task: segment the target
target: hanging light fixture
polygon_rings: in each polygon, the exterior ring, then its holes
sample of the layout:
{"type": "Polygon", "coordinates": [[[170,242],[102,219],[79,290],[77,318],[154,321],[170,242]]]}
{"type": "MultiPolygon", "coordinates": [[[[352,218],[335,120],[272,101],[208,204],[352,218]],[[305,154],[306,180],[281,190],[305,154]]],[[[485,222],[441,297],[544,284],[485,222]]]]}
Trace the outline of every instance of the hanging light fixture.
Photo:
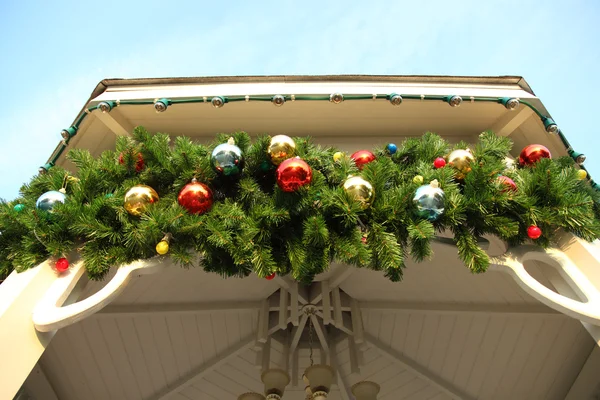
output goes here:
{"type": "Polygon", "coordinates": [[[237,400],[265,400],[265,397],[261,394],[253,392],[247,392],[249,393],[245,393],[239,396],[237,400]]]}
{"type": "Polygon", "coordinates": [[[285,390],[285,387],[290,383],[290,378],[286,371],[278,369],[270,369],[261,374],[261,379],[264,384],[266,400],[281,400],[285,390]]]}
{"type": "Polygon", "coordinates": [[[305,390],[307,394],[307,399],[318,400],[326,400],[330,391],[334,373],[333,368],[327,365],[321,364],[314,364],[313,355],[313,326],[312,317],[315,313],[316,310],[312,308],[306,308],[305,312],[309,317],[309,350],[310,366],[304,371],[303,379],[307,386],[305,390]],[[312,397],[308,397],[310,393],[312,397]]]}
{"type": "Polygon", "coordinates": [[[356,400],[377,400],[377,395],[380,391],[380,387],[377,383],[369,381],[361,381],[352,386],[351,391],[354,396],[355,396],[356,400]]]}

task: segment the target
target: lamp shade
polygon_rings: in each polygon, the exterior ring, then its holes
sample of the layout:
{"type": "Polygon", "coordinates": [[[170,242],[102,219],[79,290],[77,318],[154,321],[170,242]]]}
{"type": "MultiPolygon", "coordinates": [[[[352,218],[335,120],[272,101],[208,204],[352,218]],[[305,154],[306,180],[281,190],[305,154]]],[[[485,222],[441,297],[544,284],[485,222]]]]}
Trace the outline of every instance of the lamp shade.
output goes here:
{"type": "Polygon", "coordinates": [[[308,380],[310,384],[311,389],[313,393],[322,392],[329,393],[331,385],[333,380],[334,372],[331,366],[325,365],[318,364],[310,366],[306,369],[304,374],[308,380]]]}
{"type": "Polygon", "coordinates": [[[380,391],[380,387],[377,383],[369,381],[361,381],[352,386],[351,390],[353,395],[355,396],[356,400],[377,400],[377,395],[380,391]]]}
{"type": "Polygon", "coordinates": [[[266,396],[273,394],[275,394],[279,396],[283,396],[286,387],[289,383],[290,379],[289,375],[285,371],[278,369],[270,369],[261,374],[261,379],[264,384],[266,396]]]}
{"type": "Polygon", "coordinates": [[[265,397],[261,394],[253,392],[247,392],[249,393],[245,393],[239,396],[237,400],[265,400],[265,397]]]}

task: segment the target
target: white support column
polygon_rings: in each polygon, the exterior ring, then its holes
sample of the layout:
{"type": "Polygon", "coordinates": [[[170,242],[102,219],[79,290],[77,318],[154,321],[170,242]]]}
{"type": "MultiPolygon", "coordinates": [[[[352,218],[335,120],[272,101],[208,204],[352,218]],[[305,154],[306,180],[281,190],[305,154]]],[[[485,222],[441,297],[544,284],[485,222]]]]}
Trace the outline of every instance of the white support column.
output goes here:
{"type": "Polygon", "coordinates": [[[57,276],[50,262],[45,262],[36,267],[20,273],[12,272],[0,287],[0,354],[2,359],[10,362],[0,363],[0,399],[12,399],[35,366],[54,335],[56,331],[42,332],[36,331],[32,319],[33,310],[41,299],[56,280],[57,276]]]}

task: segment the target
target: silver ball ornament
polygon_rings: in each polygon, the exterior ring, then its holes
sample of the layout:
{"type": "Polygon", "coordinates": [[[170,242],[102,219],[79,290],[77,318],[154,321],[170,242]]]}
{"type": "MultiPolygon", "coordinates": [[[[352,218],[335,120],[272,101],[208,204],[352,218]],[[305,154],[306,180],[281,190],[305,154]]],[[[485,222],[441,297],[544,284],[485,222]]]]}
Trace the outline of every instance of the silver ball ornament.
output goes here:
{"type": "Polygon", "coordinates": [[[66,199],[66,194],[59,191],[53,191],[55,190],[46,192],[39,197],[36,202],[36,208],[45,211],[52,212],[54,207],[59,203],[65,203],[66,199]]]}
{"type": "Polygon", "coordinates": [[[444,212],[444,207],[445,193],[440,187],[436,179],[429,184],[421,186],[417,189],[413,198],[413,202],[416,206],[418,215],[431,221],[437,220],[444,212]]]}

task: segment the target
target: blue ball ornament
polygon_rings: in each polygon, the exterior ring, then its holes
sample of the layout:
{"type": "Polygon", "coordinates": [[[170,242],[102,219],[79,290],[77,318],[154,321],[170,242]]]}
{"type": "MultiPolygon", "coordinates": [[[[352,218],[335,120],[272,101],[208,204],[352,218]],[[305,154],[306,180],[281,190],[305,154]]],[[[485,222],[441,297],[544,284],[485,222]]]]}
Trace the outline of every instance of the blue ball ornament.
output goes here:
{"type": "Polygon", "coordinates": [[[39,197],[36,202],[36,208],[45,211],[52,212],[54,207],[59,203],[64,203],[66,200],[66,195],[60,191],[53,191],[55,190],[46,192],[39,197]]]}
{"type": "Polygon", "coordinates": [[[224,143],[217,146],[213,151],[210,159],[212,168],[220,175],[229,176],[234,176],[239,174],[243,168],[244,164],[243,156],[240,148],[234,144],[233,139],[227,142],[229,143],[224,143]]]}
{"type": "Polygon", "coordinates": [[[386,147],[388,152],[392,155],[396,153],[397,151],[397,145],[393,143],[389,143],[386,147]]]}
{"type": "Polygon", "coordinates": [[[432,222],[437,220],[444,212],[445,193],[440,187],[436,179],[429,184],[421,186],[417,189],[413,198],[413,202],[417,209],[417,214],[421,217],[425,218],[432,222]]]}

